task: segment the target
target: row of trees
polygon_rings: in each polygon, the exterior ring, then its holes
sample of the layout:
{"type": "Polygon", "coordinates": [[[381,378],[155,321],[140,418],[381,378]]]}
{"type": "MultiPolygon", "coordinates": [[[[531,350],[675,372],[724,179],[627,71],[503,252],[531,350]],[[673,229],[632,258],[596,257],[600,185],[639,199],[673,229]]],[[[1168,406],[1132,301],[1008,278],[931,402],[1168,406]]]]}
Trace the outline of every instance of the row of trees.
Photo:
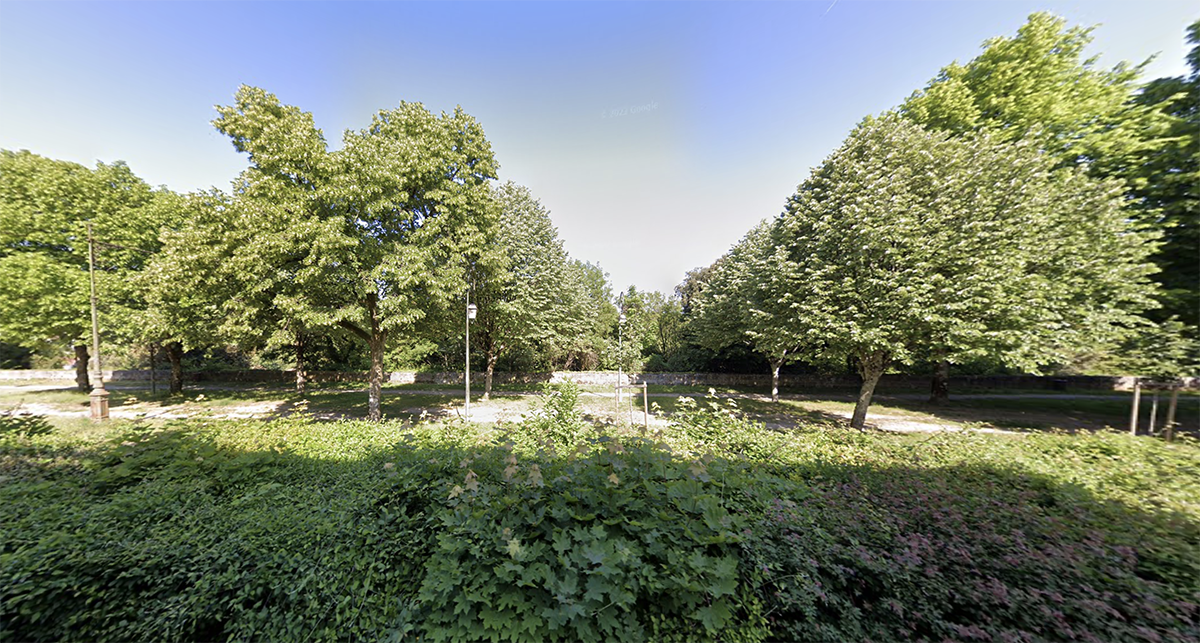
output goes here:
{"type": "MultiPolygon", "coordinates": [[[[852,424],[861,429],[877,381],[889,367],[926,361],[938,364],[941,394],[949,364],[988,359],[1025,371],[1069,361],[1088,351],[1112,354],[1120,343],[1150,337],[1177,368],[1195,339],[1198,244],[1196,145],[1200,132],[1196,118],[1197,56],[1193,49],[1191,77],[1158,81],[1142,92],[1137,84],[1138,69],[1124,65],[1102,71],[1080,56],[1090,34],[1048,14],[1034,14],[1015,37],[989,40],[982,55],[964,65],[953,64],[893,112],[865,119],[791,197],[783,214],[756,227],[713,265],[694,274],[694,336],[710,349],[745,343],[769,359],[777,386],[780,367],[790,359],[819,364],[853,364],[863,381],[852,424]]],[[[1193,43],[1200,39],[1200,22],[1190,27],[1193,43]]]]}
{"type": "Polygon", "coordinates": [[[232,344],[251,350],[292,351],[299,391],[305,390],[309,348],[357,342],[369,371],[369,416],[377,419],[386,354],[414,361],[448,353],[462,335],[463,311],[468,299],[480,307],[473,338],[486,366],[488,396],[494,367],[503,356],[559,367],[596,367],[617,358],[608,337],[618,318],[606,276],[599,267],[569,258],[542,204],[523,186],[496,183],[497,164],[479,123],[461,110],[436,116],[417,103],[379,112],[365,130],[345,133],[342,148],[332,152],[309,114],[258,88],[242,87],[213,123],[250,162],[229,193],[214,190],[184,196],[149,188],[123,165],[99,165],[95,170],[22,152],[3,152],[0,169],[0,340],[37,349],[66,342],[76,347],[79,388],[88,389],[87,222],[92,222],[102,250],[99,268],[106,343],[166,345],[173,366],[172,392],[180,389],[183,351],[232,344]]]}
{"type": "Polygon", "coordinates": [[[180,390],[183,353],[216,346],[287,357],[303,392],[310,363],[369,370],[369,414],[376,418],[386,366],[461,367],[464,307],[469,300],[480,308],[471,335],[489,396],[493,371],[558,369],[739,370],[768,363],[776,378],[789,361],[839,371],[851,366],[865,381],[854,423],[861,426],[875,384],[886,369],[936,364],[935,391],[944,395],[950,364],[979,363],[1024,370],[1120,353],[1140,342],[1138,370],[1180,361],[1197,337],[1197,159],[1200,47],[1191,52],[1192,75],[1138,85],[1139,68],[1121,65],[1106,71],[1080,56],[1090,34],[1048,14],[1034,14],[1014,38],[996,38],[971,62],[949,66],[893,112],[865,120],[788,201],[785,213],[758,226],[716,263],[689,272],[671,297],[630,288],[615,295],[600,267],[569,258],[545,209],[524,186],[497,183],[497,164],[479,123],[460,110],[438,115],[410,102],[378,113],[364,130],[345,132],[341,149],[331,150],[311,115],[258,88],[242,87],[213,123],[250,162],[229,193],[215,190],[183,196],[148,186],[120,163],[89,168],[16,151],[0,156],[0,341],[36,349],[65,344],[75,347],[78,383],[87,389],[88,331],[85,225],[91,221],[97,238],[105,340],[108,344],[163,346],[173,368],[172,391],[180,390]]]}

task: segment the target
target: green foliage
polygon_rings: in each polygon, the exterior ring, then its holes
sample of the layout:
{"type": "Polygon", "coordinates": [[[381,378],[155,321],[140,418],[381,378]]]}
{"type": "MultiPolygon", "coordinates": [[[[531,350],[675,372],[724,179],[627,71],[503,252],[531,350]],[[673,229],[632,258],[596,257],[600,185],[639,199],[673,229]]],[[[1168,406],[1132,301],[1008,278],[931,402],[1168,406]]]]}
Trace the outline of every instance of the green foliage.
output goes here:
{"type": "Polygon", "coordinates": [[[1114,338],[1139,320],[1135,313],[1151,305],[1153,266],[1147,262],[1155,234],[1131,223],[1123,207],[1119,182],[1094,180],[1075,168],[1058,169],[1033,139],[1005,144],[988,135],[948,137],[890,114],[865,120],[833,155],[802,184],[770,231],[769,255],[747,262],[750,286],[768,306],[755,310],[829,362],[853,358],[865,382],[852,424],[861,427],[874,383],[891,363],[910,364],[922,356],[937,354],[952,362],[994,357],[1011,366],[1028,370],[1064,359],[1069,352],[1114,338]]]}
{"type": "Polygon", "coordinates": [[[31,368],[32,362],[32,351],[19,345],[0,341],[0,369],[26,369],[31,368]]]}
{"type": "Polygon", "coordinates": [[[579,386],[570,379],[559,383],[544,385],[541,407],[527,419],[522,430],[518,432],[517,440],[528,439],[535,440],[537,445],[548,443],[561,450],[571,451],[578,445],[590,427],[584,421],[578,408],[579,386]]]}
{"type": "Polygon", "coordinates": [[[44,417],[28,413],[21,413],[18,407],[0,412],[0,435],[16,435],[28,438],[53,433],[53,427],[44,417]]]}
{"type": "Polygon", "coordinates": [[[1105,364],[1106,372],[1123,372],[1160,381],[1174,381],[1181,377],[1188,377],[1200,371],[1200,350],[1193,339],[1194,329],[1186,326],[1176,319],[1172,318],[1160,324],[1149,323],[1138,329],[1120,345],[1118,351],[1120,356],[1111,363],[1105,364]]]}
{"type": "Polygon", "coordinates": [[[783,436],[768,430],[760,423],[747,418],[739,412],[736,401],[731,398],[722,399],[716,396],[715,390],[710,389],[708,395],[700,402],[688,397],[680,398],[671,419],[687,439],[681,445],[691,453],[705,454],[711,459],[713,453],[720,453],[728,457],[746,458],[758,462],[770,461],[786,445],[783,436]]]}
{"type": "Polygon", "coordinates": [[[1106,177],[1140,161],[1142,151],[1160,143],[1165,134],[1166,119],[1154,110],[1132,102],[1141,68],[1123,62],[1109,70],[1097,69],[1096,58],[1083,58],[1083,52],[1092,40],[1090,28],[1068,27],[1065,19],[1048,13],[1033,13],[1013,37],[997,37],[984,42],[982,54],[965,64],[949,64],[921,91],[914,93],[900,108],[906,117],[929,128],[964,134],[988,128],[999,139],[1011,142],[1033,135],[1063,165],[1085,164],[1106,177]]]}
{"type": "Polygon", "coordinates": [[[1135,187],[1133,193],[1147,218],[1154,220],[1164,231],[1164,242],[1155,259],[1163,269],[1156,279],[1164,286],[1160,299],[1164,308],[1153,312],[1153,319],[1162,322],[1175,315],[1189,327],[1189,335],[1194,343],[1200,323],[1200,238],[1200,178],[1200,19],[1187,27],[1191,50],[1188,56],[1190,71],[1186,76],[1162,78],[1150,82],[1137,97],[1137,103],[1157,109],[1170,118],[1169,137],[1146,152],[1141,162],[1127,169],[1127,178],[1135,187]]]}
{"type": "Polygon", "coordinates": [[[793,433],[767,431],[712,396],[681,410],[655,440],[602,434],[553,453],[506,443],[516,434],[538,436],[536,422],[501,433],[475,425],[281,421],[189,421],[153,428],[121,424],[99,443],[56,434],[0,436],[0,639],[8,640],[466,640],[1041,640],[1193,640],[1200,633],[1196,601],[1200,571],[1200,446],[1190,439],[1173,445],[1120,434],[1000,436],[964,433],[916,437],[814,429],[793,433]]]}
{"type": "Polygon", "coordinates": [[[479,306],[478,318],[472,324],[474,344],[482,348],[488,365],[485,398],[490,392],[492,370],[500,356],[513,351],[531,350],[546,357],[562,353],[572,340],[585,332],[593,320],[585,315],[586,308],[579,305],[586,295],[572,275],[572,265],[547,211],[527,188],[509,182],[493,190],[501,211],[494,247],[489,249],[490,257],[481,258],[474,267],[472,301],[479,306]]]}
{"type": "Polygon", "coordinates": [[[567,337],[553,358],[553,364],[565,370],[593,370],[601,367],[615,368],[617,309],[612,302],[612,293],[607,274],[597,265],[573,259],[567,274],[568,301],[571,308],[571,318],[586,320],[578,334],[567,337]]]}
{"type": "Polygon", "coordinates": [[[686,467],[646,442],[609,439],[582,457],[559,462],[527,462],[502,452],[484,453],[462,460],[463,478],[448,480],[444,527],[418,595],[421,607],[416,610],[420,625],[430,640],[752,641],[766,638],[757,601],[741,573],[734,545],[740,521],[728,510],[719,484],[698,479],[686,467]]]}
{"type": "MultiPolygon", "coordinates": [[[[233,204],[214,204],[206,225],[178,234],[178,255],[212,257],[226,277],[209,284],[207,276],[199,281],[210,293],[203,301],[221,301],[222,310],[248,334],[267,334],[272,345],[292,344],[295,335],[339,329],[367,345],[371,366],[369,416],[378,420],[384,353],[390,335],[418,338],[439,337],[450,319],[456,329],[459,316],[446,314],[453,301],[461,301],[469,264],[488,254],[498,213],[489,185],[497,167],[481,125],[460,108],[437,116],[418,103],[402,103],[397,108],[378,112],[367,129],[345,132],[343,148],[331,151],[310,115],[257,87],[241,87],[233,105],[219,107],[215,127],[230,137],[236,149],[249,155],[250,167],[237,182],[233,204]]],[[[183,285],[196,282],[185,275],[183,285]]]]}
{"type": "Polygon", "coordinates": [[[97,287],[100,305],[101,331],[110,337],[125,337],[138,334],[137,311],[144,307],[144,299],[132,277],[145,268],[146,259],[159,248],[158,233],[171,218],[171,212],[155,205],[171,197],[170,193],[153,191],[123,163],[98,164],[95,169],[22,151],[0,150],[0,341],[36,349],[50,345],[84,345],[90,329],[87,226],[91,222],[96,241],[97,287]]]}

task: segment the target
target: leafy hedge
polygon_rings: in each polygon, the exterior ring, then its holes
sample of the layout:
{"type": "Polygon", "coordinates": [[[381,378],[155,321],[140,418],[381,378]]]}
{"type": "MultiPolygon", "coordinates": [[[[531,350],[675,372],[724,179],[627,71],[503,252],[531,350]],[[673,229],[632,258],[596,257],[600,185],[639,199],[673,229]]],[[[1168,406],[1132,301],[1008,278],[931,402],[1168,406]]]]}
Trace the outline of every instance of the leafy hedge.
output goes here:
{"type": "Polygon", "coordinates": [[[674,426],[657,435],[622,435],[589,427],[569,409],[567,390],[526,425],[481,428],[460,424],[313,423],[302,420],[191,422],[151,429],[128,425],[99,445],[55,434],[10,432],[0,437],[0,640],[368,640],[761,641],[767,640],[1186,641],[1199,638],[1200,566],[1200,448],[1112,434],[1090,436],[870,435],[824,429],[788,434],[767,431],[713,400],[683,406],[674,426]]]}

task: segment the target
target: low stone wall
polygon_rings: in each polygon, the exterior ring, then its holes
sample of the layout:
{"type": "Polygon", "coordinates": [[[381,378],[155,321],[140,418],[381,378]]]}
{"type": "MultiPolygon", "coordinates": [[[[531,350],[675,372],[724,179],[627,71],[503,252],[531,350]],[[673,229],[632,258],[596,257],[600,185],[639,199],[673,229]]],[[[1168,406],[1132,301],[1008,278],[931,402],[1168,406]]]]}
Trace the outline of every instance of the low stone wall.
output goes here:
{"type": "MultiPolygon", "coordinates": [[[[951,390],[972,389],[1077,390],[1113,391],[1133,390],[1133,376],[1071,376],[993,375],[989,376],[957,376],[949,378],[951,390]]],[[[691,373],[624,373],[623,382],[629,384],[743,387],[769,387],[772,379],[766,374],[691,373]]],[[[559,371],[540,373],[494,373],[494,384],[561,382],[570,380],[586,386],[615,386],[619,375],[612,371],[559,371]]],[[[232,371],[185,372],[184,379],[190,382],[223,382],[284,383],[294,381],[294,371],[244,370],[232,371]]],[[[787,390],[854,388],[860,384],[853,376],[784,374],[780,379],[781,388],[787,390]]],[[[423,372],[402,371],[387,373],[387,382],[395,384],[463,384],[463,372],[423,372]]],[[[0,370],[0,381],[44,380],[74,382],[75,370],[0,370]]],[[[884,375],[877,390],[927,390],[930,384],[929,376],[899,375],[884,375]]],[[[311,382],[366,383],[366,372],[313,371],[308,375],[311,382]]],[[[106,382],[148,381],[152,378],[149,370],[112,370],[103,372],[106,382]]],[[[1195,390],[1200,389],[1200,377],[1183,378],[1183,388],[1195,390]]],[[[169,381],[170,371],[159,370],[154,373],[159,382],[169,381]]],[[[472,383],[482,385],[485,373],[472,371],[472,383]]]]}

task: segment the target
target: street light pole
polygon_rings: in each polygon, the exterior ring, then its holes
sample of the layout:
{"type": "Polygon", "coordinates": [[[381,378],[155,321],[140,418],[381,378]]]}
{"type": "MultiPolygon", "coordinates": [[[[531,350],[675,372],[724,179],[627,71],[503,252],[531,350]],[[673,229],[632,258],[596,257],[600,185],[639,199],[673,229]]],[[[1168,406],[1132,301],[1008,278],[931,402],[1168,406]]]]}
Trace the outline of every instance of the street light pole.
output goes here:
{"type": "Polygon", "coordinates": [[[626,320],[625,314],[621,312],[618,319],[618,335],[619,339],[618,358],[617,400],[619,404],[622,400],[623,370],[623,325],[626,320]]]}
{"type": "Polygon", "coordinates": [[[466,326],[465,373],[465,414],[468,419],[470,418],[470,348],[469,329],[471,320],[475,319],[477,311],[477,307],[473,304],[468,303],[466,310],[466,326]]]}
{"type": "Polygon", "coordinates": [[[95,262],[94,242],[91,222],[87,222],[87,229],[89,260],[90,300],[92,327],[92,348],[95,370],[92,375],[93,389],[90,395],[90,403],[91,419],[97,421],[107,420],[109,416],[108,392],[104,388],[102,367],[98,335],[98,316],[96,287],[94,266],[95,262]]]}

